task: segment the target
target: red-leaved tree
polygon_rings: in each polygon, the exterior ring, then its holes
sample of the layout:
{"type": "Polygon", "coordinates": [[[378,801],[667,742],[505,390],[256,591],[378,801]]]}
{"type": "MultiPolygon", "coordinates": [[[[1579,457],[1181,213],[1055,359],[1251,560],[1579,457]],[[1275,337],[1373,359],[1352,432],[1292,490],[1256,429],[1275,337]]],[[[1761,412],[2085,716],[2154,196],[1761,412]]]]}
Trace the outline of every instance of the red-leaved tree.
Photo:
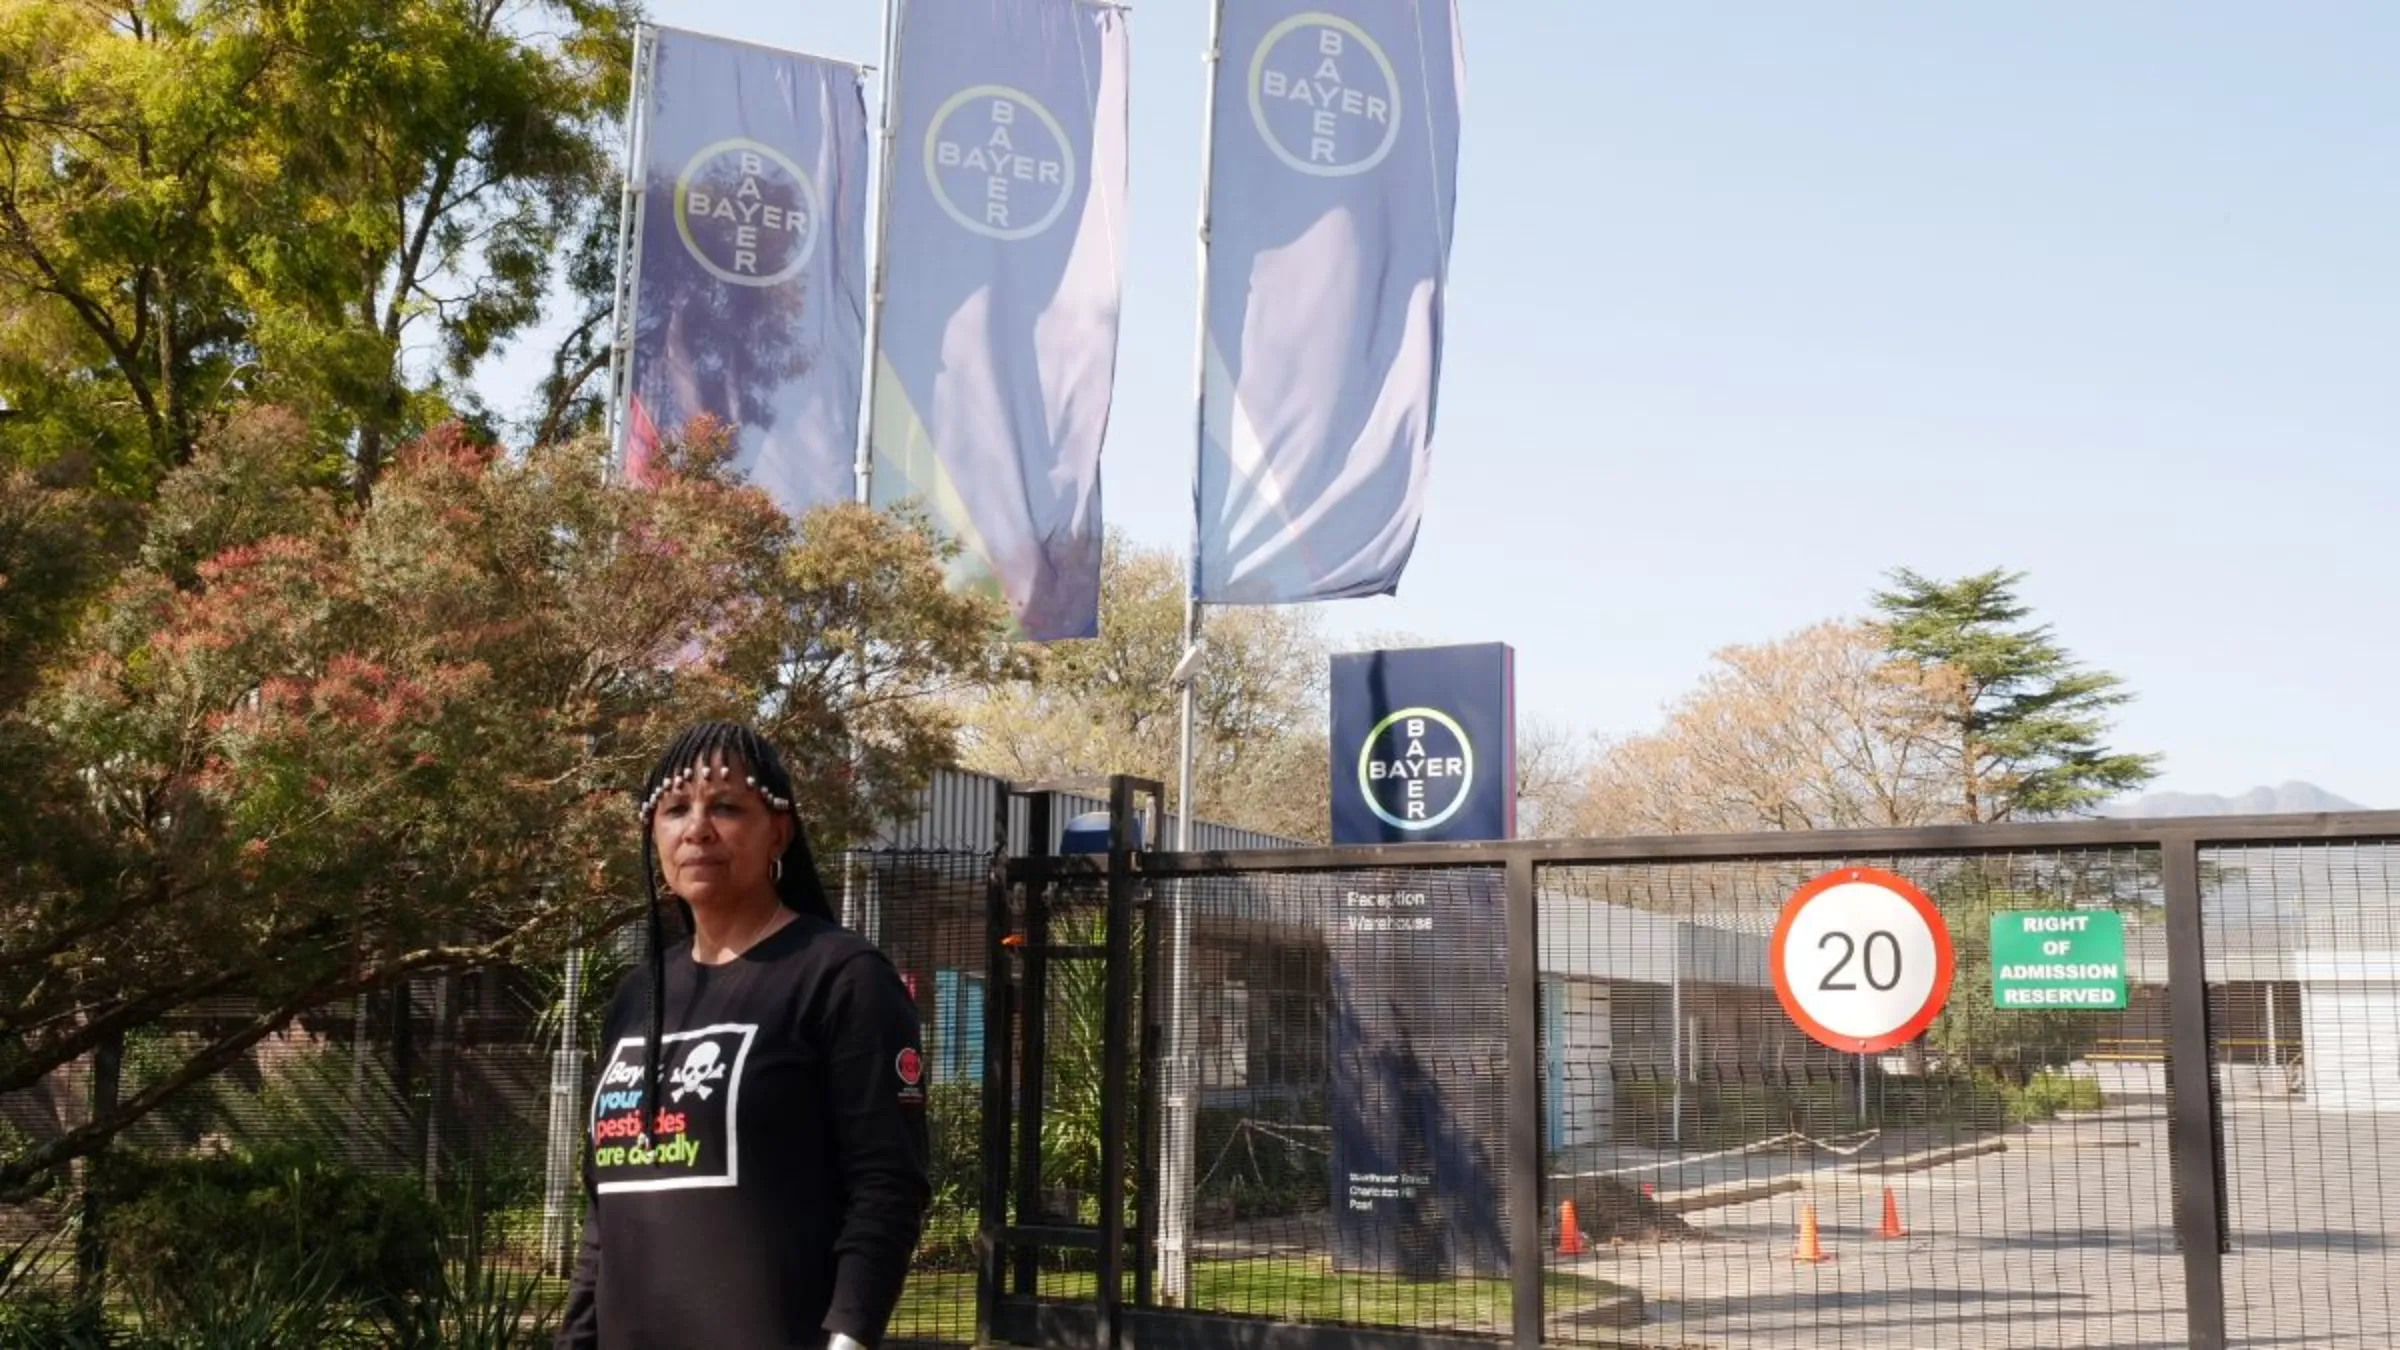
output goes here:
{"type": "Polygon", "coordinates": [[[0,688],[0,1094],[24,1088],[112,1040],[209,999],[249,1009],[95,1119],[0,1160],[0,1191],[21,1186],[98,1146],[315,1006],[428,971],[534,960],[628,920],[642,896],[629,789],[676,724],[721,714],[757,721],[788,749],[821,853],[831,853],[899,806],[952,747],[951,695],[1015,673],[997,607],[944,585],[941,547],[910,519],[839,506],[793,522],[729,472],[723,435],[690,437],[648,488],[612,482],[589,442],[506,457],[449,429],[404,452],[363,507],[322,471],[297,418],[254,411],[219,429],[161,491],[133,547],[88,550],[109,568],[43,568],[62,540],[101,541],[109,518],[105,500],[15,474],[0,497],[0,652],[24,653],[30,671],[0,688]]]}

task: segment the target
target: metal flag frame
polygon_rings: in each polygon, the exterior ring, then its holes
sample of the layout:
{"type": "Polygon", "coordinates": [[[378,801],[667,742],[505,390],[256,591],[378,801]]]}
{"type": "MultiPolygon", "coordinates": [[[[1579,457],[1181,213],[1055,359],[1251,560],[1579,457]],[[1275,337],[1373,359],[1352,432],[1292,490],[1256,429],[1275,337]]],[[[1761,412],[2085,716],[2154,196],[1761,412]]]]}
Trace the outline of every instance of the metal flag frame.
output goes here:
{"type": "Polygon", "coordinates": [[[631,340],[639,282],[641,230],[645,223],[646,193],[641,167],[645,158],[645,96],[656,43],[656,28],[642,21],[634,32],[625,127],[625,162],[620,200],[620,218],[612,304],[606,414],[610,448],[609,472],[612,477],[624,474],[628,397],[631,378],[631,340]]]}
{"type": "MultiPolygon", "coordinates": [[[[1192,538],[1187,560],[1184,647],[1171,677],[1179,693],[1179,744],[1175,799],[1175,850],[1189,852],[1195,820],[1197,682],[1205,648],[1199,574],[1207,426],[1206,412],[1210,265],[1217,95],[1225,0],[1211,0],[1208,35],[1203,57],[1204,98],[1201,137],[1201,183],[1196,230],[1198,278],[1193,377],[1192,538]]],[[[1192,1171],[1198,1108],[1195,1036],[1186,1018],[1167,1019],[1161,1081],[1163,1127],[1155,1279],[1158,1296],[1169,1305],[1181,1304],[1188,1298],[1189,1234],[1193,1192],[1192,1171]]],[[[1166,939],[1163,960],[1168,1007],[1185,1007],[1190,965],[1190,882],[1172,881],[1166,888],[1166,939]]]]}

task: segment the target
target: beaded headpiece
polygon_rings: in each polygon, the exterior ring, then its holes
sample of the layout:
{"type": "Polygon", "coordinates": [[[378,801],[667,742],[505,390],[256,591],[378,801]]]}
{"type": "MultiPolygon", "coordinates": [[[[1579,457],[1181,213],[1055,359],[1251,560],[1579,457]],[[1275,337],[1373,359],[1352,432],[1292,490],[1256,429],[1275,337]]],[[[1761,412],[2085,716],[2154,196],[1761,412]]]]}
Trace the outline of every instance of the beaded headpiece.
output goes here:
{"type": "MultiPolygon", "coordinates": [[[[660,797],[668,791],[682,788],[696,780],[705,781],[728,779],[732,773],[730,767],[721,762],[711,764],[684,767],[664,777],[639,807],[638,816],[641,821],[648,822],[660,797]]],[[[775,812],[790,814],[794,812],[792,801],[775,793],[761,783],[754,772],[745,775],[745,783],[760,795],[775,812]]]]}

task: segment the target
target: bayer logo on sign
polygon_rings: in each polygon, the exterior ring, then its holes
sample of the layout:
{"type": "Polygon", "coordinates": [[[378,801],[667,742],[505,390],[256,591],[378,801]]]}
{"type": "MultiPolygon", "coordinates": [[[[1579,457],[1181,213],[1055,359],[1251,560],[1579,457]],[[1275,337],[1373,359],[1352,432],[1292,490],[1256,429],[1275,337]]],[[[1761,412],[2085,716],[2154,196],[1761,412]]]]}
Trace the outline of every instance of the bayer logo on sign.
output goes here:
{"type": "Polygon", "coordinates": [[[1370,810],[1389,826],[1410,831],[1430,830],[1446,822],[1467,802],[1474,775],[1474,749],[1462,726],[1447,713],[1430,707],[1411,707],[1388,714],[1365,738],[1358,761],[1359,789],[1370,810]]]}
{"type": "Polygon", "coordinates": [[[1921,1035],[1945,1006],[1956,963],[1948,931],[1937,908],[1923,892],[1901,877],[1872,868],[1844,868],[1818,877],[1799,889],[1785,906],[1770,945],[1771,972],[1777,995],[1796,1025],[1818,1042],[1845,1053],[1878,1053],[1921,1035]]]}

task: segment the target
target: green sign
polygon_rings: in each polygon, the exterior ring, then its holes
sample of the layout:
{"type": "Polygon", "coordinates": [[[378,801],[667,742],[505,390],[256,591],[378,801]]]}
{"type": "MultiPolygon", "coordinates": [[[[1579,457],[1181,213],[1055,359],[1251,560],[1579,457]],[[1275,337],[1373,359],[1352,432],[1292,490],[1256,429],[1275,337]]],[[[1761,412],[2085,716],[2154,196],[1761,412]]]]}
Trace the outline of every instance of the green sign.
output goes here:
{"type": "Polygon", "coordinates": [[[1991,921],[1992,988],[1995,1006],[2003,1010],[2124,1010],[2128,1003],[2123,915],[2104,911],[2023,911],[1998,914],[1991,921]]]}

